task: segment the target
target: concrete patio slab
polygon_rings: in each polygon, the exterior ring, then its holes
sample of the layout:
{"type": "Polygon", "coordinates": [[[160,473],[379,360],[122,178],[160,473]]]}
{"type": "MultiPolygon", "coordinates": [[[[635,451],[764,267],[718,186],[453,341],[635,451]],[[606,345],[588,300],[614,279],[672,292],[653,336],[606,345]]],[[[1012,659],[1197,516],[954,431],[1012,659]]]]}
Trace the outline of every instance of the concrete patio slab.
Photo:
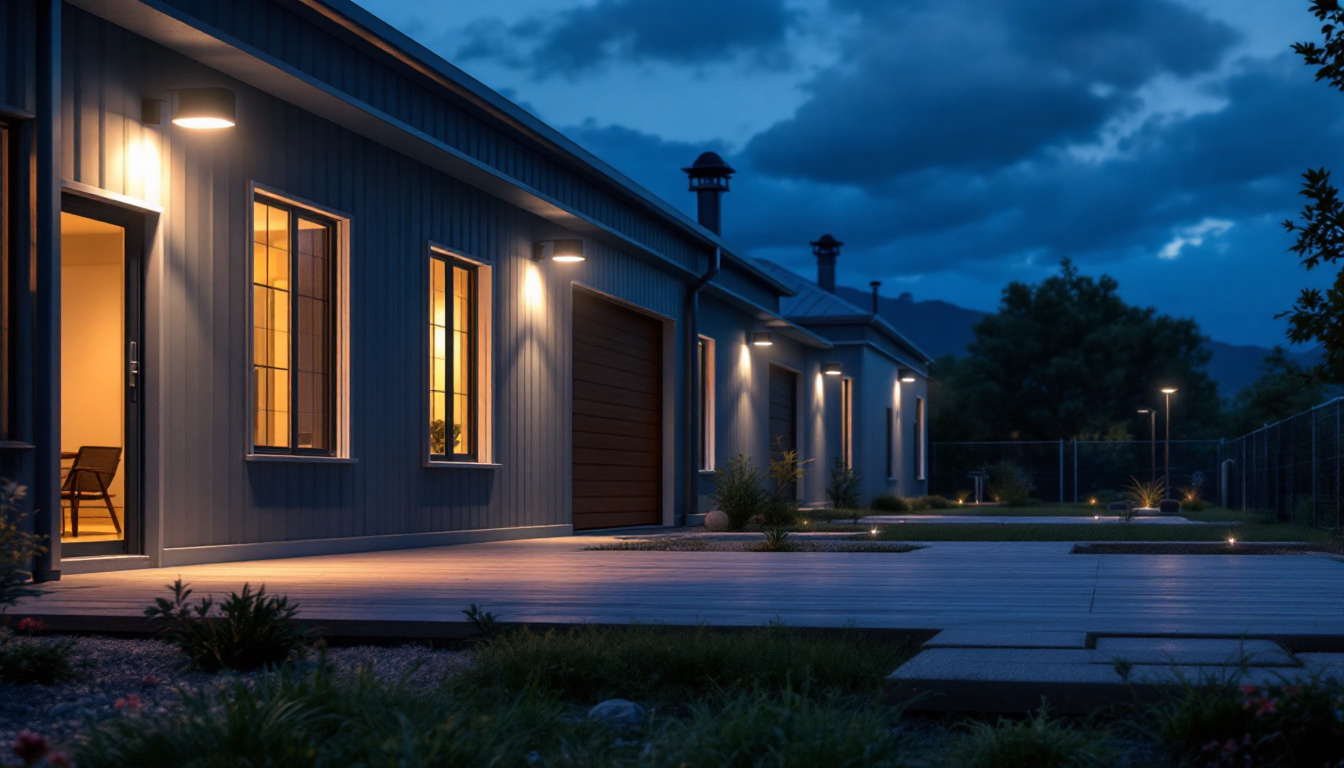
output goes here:
{"type": "Polygon", "coordinates": [[[1268,640],[1199,638],[1165,638],[1106,637],[1097,639],[1095,646],[1097,656],[1107,659],[1123,659],[1134,664],[1157,665],[1203,665],[1298,666],[1298,662],[1279,644],[1268,640]]]}
{"type": "Polygon", "coordinates": [[[1089,637],[1085,631],[1016,631],[1004,630],[953,630],[944,630],[924,643],[923,648],[1029,648],[1084,649],[1088,647],[1089,637]]]}

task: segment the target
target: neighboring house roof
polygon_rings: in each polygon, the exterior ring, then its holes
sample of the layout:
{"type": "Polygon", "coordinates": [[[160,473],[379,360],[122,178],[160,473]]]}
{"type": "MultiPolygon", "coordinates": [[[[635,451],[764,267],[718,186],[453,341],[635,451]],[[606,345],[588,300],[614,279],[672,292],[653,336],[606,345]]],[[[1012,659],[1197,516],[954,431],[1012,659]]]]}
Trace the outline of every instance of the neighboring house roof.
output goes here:
{"type": "Polygon", "coordinates": [[[817,284],[798,274],[774,263],[761,259],[754,259],[757,265],[793,291],[793,296],[781,299],[781,314],[793,322],[806,325],[859,325],[873,328],[904,350],[917,357],[920,363],[927,364],[932,362],[932,358],[884,319],[822,288],[817,284]]]}

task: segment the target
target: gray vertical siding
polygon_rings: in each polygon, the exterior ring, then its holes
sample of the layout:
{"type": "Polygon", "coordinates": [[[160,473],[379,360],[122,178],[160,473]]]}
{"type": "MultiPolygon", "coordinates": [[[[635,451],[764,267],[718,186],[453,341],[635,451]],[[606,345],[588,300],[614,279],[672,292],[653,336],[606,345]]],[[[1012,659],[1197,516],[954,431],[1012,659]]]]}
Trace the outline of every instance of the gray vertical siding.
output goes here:
{"type": "Polygon", "coordinates": [[[569,311],[572,282],[580,282],[680,322],[684,286],[666,273],[590,240],[590,260],[571,266],[528,260],[533,240],[567,235],[564,230],[327,122],[254,90],[81,11],[68,9],[64,32],[67,45],[65,154],[70,179],[140,199],[160,184],[164,209],[148,303],[154,307],[158,342],[147,351],[146,370],[157,380],[155,408],[163,441],[148,468],[151,481],[161,482],[164,548],[560,524],[569,524],[569,311]],[[248,188],[254,182],[350,215],[351,454],[357,464],[287,464],[244,461],[250,442],[247,347],[250,234],[245,228],[248,188]],[[493,266],[495,468],[424,468],[423,298],[428,243],[437,243],[493,266]],[[239,93],[239,126],[212,134],[138,125],[139,98],[165,86],[164,71],[179,84],[224,84],[239,93]],[[126,172],[126,157],[157,145],[162,175],[126,172]],[[522,301],[528,270],[539,270],[545,298],[540,309],[522,301]]]}
{"type": "Polygon", "coordinates": [[[33,0],[7,0],[0,4],[0,41],[5,45],[0,57],[3,64],[3,71],[0,75],[0,104],[30,112],[35,110],[36,96],[35,90],[36,42],[35,10],[33,0]]]}

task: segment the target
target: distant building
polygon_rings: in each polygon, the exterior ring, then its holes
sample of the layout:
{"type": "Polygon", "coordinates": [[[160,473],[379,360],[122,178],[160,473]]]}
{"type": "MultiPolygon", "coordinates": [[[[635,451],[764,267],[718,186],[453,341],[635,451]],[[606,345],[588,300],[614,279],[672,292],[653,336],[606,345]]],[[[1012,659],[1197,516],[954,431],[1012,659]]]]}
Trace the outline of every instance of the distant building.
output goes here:
{"type": "Polygon", "coordinates": [[[719,201],[732,171],[712,154],[688,169],[701,209],[694,222],[513,104],[347,0],[9,0],[0,11],[0,150],[3,331],[0,346],[0,474],[29,486],[33,524],[51,539],[39,575],[560,535],[576,529],[694,523],[707,509],[713,468],[740,451],[764,463],[775,435],[818,463],[798,497],[820,504],[831,458],[846,455],[864,473],[867,492],[923,493],[922,401],[926,360],[887,325],[835,299],[809,303],[817,286],[737,253],[718,237],[719,201]],[[901,366],[916,380],[901,386],[891,376],[901,366]]]}

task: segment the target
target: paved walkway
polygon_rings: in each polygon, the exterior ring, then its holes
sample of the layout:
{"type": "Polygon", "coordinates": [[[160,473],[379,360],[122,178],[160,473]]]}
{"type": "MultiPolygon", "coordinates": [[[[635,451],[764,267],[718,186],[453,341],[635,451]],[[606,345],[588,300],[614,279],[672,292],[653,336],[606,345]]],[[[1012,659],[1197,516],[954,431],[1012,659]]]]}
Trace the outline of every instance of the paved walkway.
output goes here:
{"type": "Polygon", "coordinates": [[[478,603],[504,621],[625,623],[633,621],[753,626],[778,618],[788,625],[909,629],[1042,629],[1153,634],[1344,635],[1344,564],[1328,556],[1271,556],[1069,555],[1069,543],[938,542],[905,554],[583,551],[585,547],[616,538],[589,536],[70,576],[50,586],[48,595],[18,605],[10,614],[81,617],[80,622],[104,627],[128,625],[179,574],[201,594],[238,589],[246,581],[298,600],[303,618],[363,626],[368,632],[447,633],[469,603],[478,603]]]}
{"type": "MultiPolygon", "coordinates": [[[[925,523],[932,524],[1087,524],[1113,524],[1123,521],[1117,516],[1012,516],[990,515],[874,515],[861,518],[859,522],[865,524],[925,523]]],[[[1136,516],[1131,520],[1131,524],[1165,524],[1206,525],[1180,516],[1136,516]]],[[[1221,523],[1218,525],[1228,525],[1237,523],[1221,523]]]]}

